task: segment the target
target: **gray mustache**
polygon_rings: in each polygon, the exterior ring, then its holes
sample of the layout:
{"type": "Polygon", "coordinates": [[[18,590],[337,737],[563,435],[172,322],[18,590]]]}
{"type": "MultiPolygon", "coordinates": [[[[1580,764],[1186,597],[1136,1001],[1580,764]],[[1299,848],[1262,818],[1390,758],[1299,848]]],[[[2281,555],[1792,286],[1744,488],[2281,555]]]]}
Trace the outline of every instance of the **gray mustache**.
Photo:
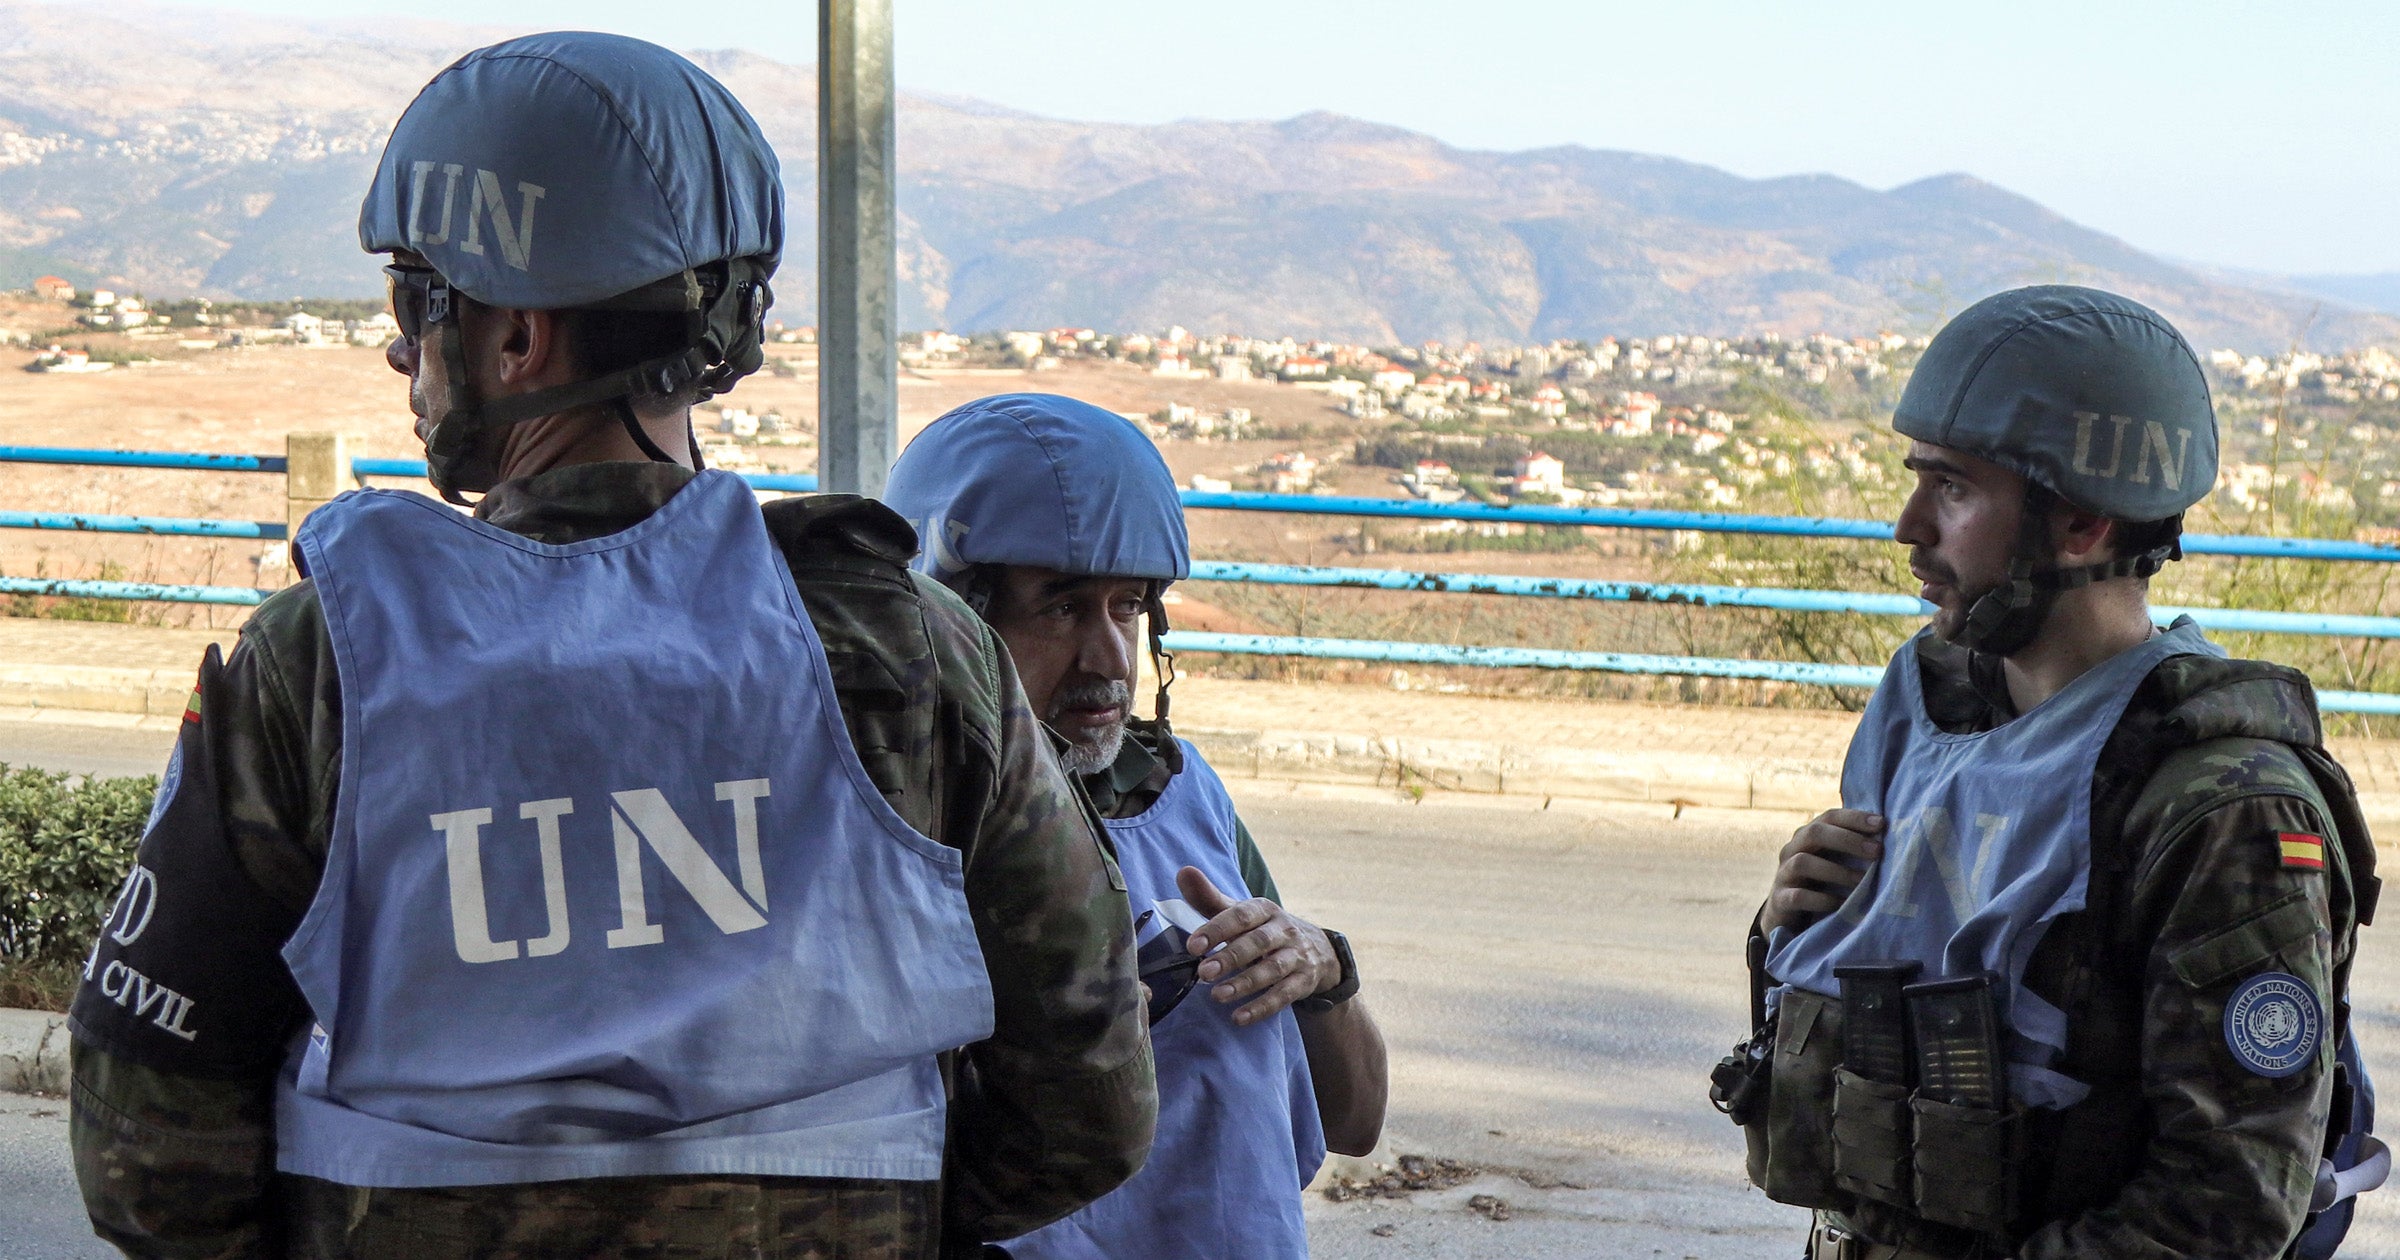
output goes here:
{"type": "Polygon", "coordinates": [[[1070,708],[1089,708],[1111,705],[1130,707],[1130,687],[1121,680],[1096,681],[1067,685],[1054,694],[1051,717],[1070,708]]]}

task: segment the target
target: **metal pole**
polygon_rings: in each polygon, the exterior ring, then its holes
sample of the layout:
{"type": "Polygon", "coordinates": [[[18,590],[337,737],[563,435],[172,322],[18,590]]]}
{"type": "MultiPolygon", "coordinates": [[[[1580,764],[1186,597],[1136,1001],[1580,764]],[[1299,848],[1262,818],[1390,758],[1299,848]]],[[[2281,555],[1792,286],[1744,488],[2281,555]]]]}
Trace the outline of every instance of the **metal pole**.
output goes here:
{"type": "Polygon", "coordinates": [[[824,490],[880,495],[897,452],[897,283],[895,247],[895,120],[891,0],[820,0],[818,216],[820,481],[824,490]]]}
{"type": "MultiPolygon", "coordinates": [[[[343,435],[327,432],[292,432],[287,434],[287,522],[285,538],[296,541],[306,516],[340,494],[350,483],[343,435]]],[[[286,565],[282,571],[287,583],[298,581],[297,565],[286,565]]]]}

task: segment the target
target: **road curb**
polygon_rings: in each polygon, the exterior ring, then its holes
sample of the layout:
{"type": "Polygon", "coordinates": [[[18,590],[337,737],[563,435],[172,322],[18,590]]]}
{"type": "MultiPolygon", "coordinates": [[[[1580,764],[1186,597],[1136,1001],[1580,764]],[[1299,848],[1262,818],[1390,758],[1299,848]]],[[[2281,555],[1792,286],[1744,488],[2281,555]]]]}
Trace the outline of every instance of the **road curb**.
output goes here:
{"type": "Polygon", "coordinates": [[[1243,730],[1178,726],[1177,733],[1196,745],[1221,775],[1382,787],[1416,796],[1428,792],[1577,798],[1727,808],[1815,810],[1838,804],[1840,762],[1808,759],[1744,759],[1646,751],[1280,730],[1243,730]]]}
{"type": "Polygon", "coordinates": [[[0,1007],[0,1092],[64,1095],[69,1082],[69,1035],[64,1014],[0,1007]]]}
{"type": "MultiPolygon", "coordinates": [[[[1362,735],[1305,730],[1178,727],[1178,733],[1194,741],[1221,773],[1245,777],[1392,787],[1396,791],[1570,797],[1738,808],[1811,809],[1828,807],[1838,795],[1839,762],[1734,759],[1625,750],[1511,744],[1486,741],[1362,735]]],[[[175,719],[183,713],[190,690],[190,670],[56,665],[0,666],[0,711],[68,720],[70,714],[89,715],[96,723],[175,719]]]]}
{"type": "Polygon", "coordinates": [[[0,707],[168,717],[180,715],[187,705],[194,681],[191,668],[129,668],[41,664],[0,666],[0,707]]]}
{"type": "MultiPolygon", "coordinates": [[[[1357,734],[1299,729],[1252,729],[1178,725],[1178,733],[1198,746],[1220,773],[1234,777],[1377,787],[1411,795],[1438,792],[1812,812],[1839,804],[1839,758],[1743,758],[1645,749],[1357,734]]],[[[189,670],[56,665],[0,666],[0,718],[171,729],[189,701],[189,670]]],[[[2400,792],[2360,792],[2366,818],[2388,836],[2400,833],[2400,792]]]]}

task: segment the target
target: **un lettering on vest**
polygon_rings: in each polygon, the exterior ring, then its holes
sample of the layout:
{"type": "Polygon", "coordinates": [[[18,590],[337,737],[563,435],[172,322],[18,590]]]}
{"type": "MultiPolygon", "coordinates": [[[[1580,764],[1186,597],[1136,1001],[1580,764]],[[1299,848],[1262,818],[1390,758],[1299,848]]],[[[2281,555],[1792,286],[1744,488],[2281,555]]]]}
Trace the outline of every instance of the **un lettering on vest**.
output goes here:
{"type": "Polygon", "coordinates": [[[461,252],[480,256],[488,252],[482,234],[488,218],[504,264],[526,272],[533,246],[536,209],[547,190],[541,185],[516,180],[517,208],[512,212],[500,174],[477,167],[470,171],[464,164],[419,160],[411,163],[407,235],[413,246],[436,247],[451,243],[460,182],[469,185],[464,238],[455,244],[461,252]],[[438,175],[440,183],[438,225],[428,232],[426,224],[428,192],[438,175]]]}
{"type": "MultiPolygon", "coordinates": [[[[618,949],[660,944],[666,939],[663,925],[653,920],[643,877],[643,849],[647,848],[720,933],[732,935],[767,925],[768,892],[760,854],[757,802],[770,796],[770,781],[764,778],[716,782],[715,798],[730,805],[737,870],[729,879],[658,788],[613,792],[608,799],[620,924],[604,933],[607,948],[618,949]]],[[[544,894],[547,930],[541,938],[494,940],[491,933],[483,868],[484,835],[496,816],[489,807],[430,814],[431,829],[444,837],[449,907],[455,948],[461,961],[474,964],[551,956],[569,949],[572,939],[560,820],[576,812],[572,797],[520,802],[516,818],[533,823],[544,894]]]]}
{"type": "Polygon", "coordinates": [[[1842,917],[1857,925],[1872,913],[1911,919],[1923,917],[1926,907],[1915,898],[1928,860],[1954,922],[1964,922],[1991,900],[1992,859],[2003,850],[2006,835],[2015,821],[2012,816],[1978,812],[1973,818],[1971,854],[1949,808],[1934,806],[1894,821],[1889,832],[1890,869],[1885,873],[1890,892],[1882,897],[1852,897],[1839,911],[1842,917]]]}
{"type": "Polygon", "coordinates": [[[2131,417],[2076,410],[2073,414],[2077,427],[2073,470],[2080,475],[2113,480],[2121,477],[2132,484],[2149,485],[2154,466],[2161,481],[2168,489],[2180,489],[2181,474],[2186,462],[2192,430],[2182,426],[2175,427],[2171,444],[2169,427],[2158,421],[2140,422],[2138,446],[2129,467],[2125,462],[2127,435],[2137,422],[2131,417]],[[2105,467],[2094,467],[2095,444],[2104,423],[2108,429],[2105,467]]]}

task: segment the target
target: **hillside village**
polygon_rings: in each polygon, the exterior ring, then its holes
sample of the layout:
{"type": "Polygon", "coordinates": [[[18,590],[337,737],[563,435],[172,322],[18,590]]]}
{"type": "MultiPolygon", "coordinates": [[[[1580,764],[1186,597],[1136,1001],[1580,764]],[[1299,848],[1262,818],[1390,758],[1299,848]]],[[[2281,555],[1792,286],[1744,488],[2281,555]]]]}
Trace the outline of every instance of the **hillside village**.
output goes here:
{"type": "Polygon", "coordinates": [[[381,147],[389,131],[389,119],[359,111],[337,111],[305,116],[264,117],[245,111],[188,107],[169,117],[125,128],[111,136],[57,129],[27,130],[0,125],[0,167],[35,166],[73,158],[143,163],[182,160],[221,163],[316,161],[338,155],[372,154],[381,147]]]}
{"type": "MultiPolygon", "coordinates": [[[[1426,500],[1756,512],[1885,511],[1904,483],[1887,421],[1926,338],[1906,335],[1719,338],[1693,334],[1513,345],[1436,342],[1401,347],[1167,330],[1118,334],[1085,327],[964,335],[936,329],[907,336],[900,357],[906,379],[994,375],[993,389],[1044,387],[1043,377],[1066,368],[1144,384],[1158,405],[1125,413],[1165,448],[1237,444],[1245,457],[1184,473],[1193,490],[1376,494],[1426,500]]],[[[2310,511],[2326,526],[2387,536],[2400,518],[2400,354],[2375,346],[2334,355],[2295,350],[2271,358],[2222,348],[2207,353],[2228,452],[2214,507],[2228,519],[2310,511]]],[[[0,301],[0,343],[24,349],[26,371],[86,375],[220,352],[382,346],[399,333],[391,314],[368,302],[214,303],[204,298],[162,303],[47,276],[0,301]]],[[[703,409],[704,440],[714,464],[748,470],[786,467],[813,454],[813,413],[732,398],[703,409]]],[[[1525,545],[1522,524],[1431,521],[1414,527],[1414,544],[1429,549],[1525,545]]],[[[813,377],[813,329],[775,327],[771,375],[813,377]]]]}
{"type": "MultiPolygon", "coordinates": [[[[263,318],[253,305],[220,313],[209,299],[192,299],[155,310],[139,295],[98,288],[81,291],[59,276],[42,276],[29,287],[31,297],[63,310],[73,323],[44,331],[0,331],[0,340],[21,345],[44,344],[27,370],[46,372],[89,372],[145,360],[142,348],[170,340],[176,349],[189,351],[271,344],[382,347],[400,335],[397,322],[388,310],[346,317],[319,315],[300,302],[273,319],[263,318]],[[90,345],[67,347],[61,340],[80,333],[121,334],[130,346],[112,356],[96,357],[90,345]]],[[[355,308],[361,303],[343,302],[334,305],[355,308]]]]}
{"type": "MultiPolygon", "coordinates": [[[[1162,443],[1284,439],[1291,444],[1225,477],[1194,477],[1191,488],[1323,493],[1326,473],[1347,463],[1385,470],[1381,492],[1424,499],[1767,512],[1809,511],[1828,497],[1874,505],[1899,493],[1901,444],[1888,432],[1888,417],[1927,338],[1888,333],[1873,337],[1729,338],[1683,335],[1510,346],[1478,343],[1389,346],[1199,334],[1177,326],[1160,333],[1109,334],[1078,327],[971,337],[936,331],[915,336],[901,357],[911,371],[1021,366],[1036,374],[1073,363],[1105,362],[1167,381],[1260,381],[1322,397],[1320,423],[1262,426],[1246,407],[1205,408],[1177,401],[1132,417],[1162,443]]],[[[2215,506],[2222,515],[2328,510],[2378,537],[2400,522],[2400,357],[2379,346],[2331,355],[2296,350],[2271,358],[2220,348],[2204,355],[2223,426],[2226,457],[2215,506]]],[[[1523,526],[1488,525],[1491,536],[1522,534],[1523,526]]],[[[1435,522],[1423,530],[1459,533],[1457,522],[1435,522]]]]}

